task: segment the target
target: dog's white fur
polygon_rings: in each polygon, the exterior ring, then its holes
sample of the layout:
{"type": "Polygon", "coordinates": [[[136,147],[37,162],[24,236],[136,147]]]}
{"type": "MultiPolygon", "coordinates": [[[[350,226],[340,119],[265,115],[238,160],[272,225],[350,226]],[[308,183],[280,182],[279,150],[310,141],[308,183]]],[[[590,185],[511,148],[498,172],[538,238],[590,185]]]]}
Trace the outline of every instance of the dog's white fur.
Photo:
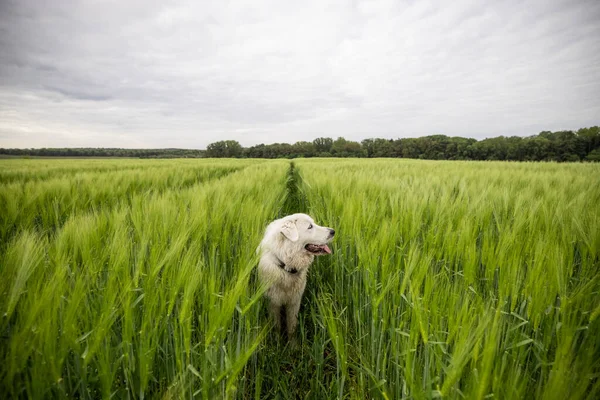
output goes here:
{"type": "Polygon", "coordinates": [[[317,225],[310,216],[303,214],[294,214],[274,221],[268,225],[263,239],[259,246],[260,256],[258,271],[260,281],[268,287],[266,294],[269,300],[269,310],[274,319],[278,330],[285,328],[288,338],[292,337],[297,325],[297,317],[301,300],[306,284],[308,270],[314,259],[315,255],[305,249],[306,244],[324,245],[332,240],[335,233],[333,229],[317,225]],[[281,318],[282,306],[285,310],[286,327],[282,326],[281,318]],[[286,266],[281,267],[282,263],[286,266]]]}

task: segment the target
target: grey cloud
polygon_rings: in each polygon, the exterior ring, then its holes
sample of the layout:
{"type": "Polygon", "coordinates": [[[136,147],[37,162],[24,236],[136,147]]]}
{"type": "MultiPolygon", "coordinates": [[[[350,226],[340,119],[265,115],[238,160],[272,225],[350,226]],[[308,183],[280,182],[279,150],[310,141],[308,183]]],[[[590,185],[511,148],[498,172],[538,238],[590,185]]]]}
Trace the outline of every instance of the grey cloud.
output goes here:
{"type": "Polygon", "coordinates": [[[79,100],[102,101],[110,100],[111,96],[99,93],[92,93],[83,91],[66,89],[67,88],[61,88],[50,86],[44,86],[45,89],[56,92],[64,96],[74,99],[79,100]]]}
{"type": "Polygon", "coordinates": [[[369,137],[402,137],[440,133],[481,138],[498,135],[529,135],[541,130],[572,129],[600,123],[600,44],[600,4],[595,1],[526,1],[485,2],[462,0],[453,3],[426,1],[312,1],[293,3],[274,1],[236,2],[73,1],[41,3],[31,0],[1,2],[0,13],[0,146],[44,146],[205,147],[208,143],[225,138],[240,140],[245,146],[262,142],[310,140],[322,135],[360,140],[369,137]]]}

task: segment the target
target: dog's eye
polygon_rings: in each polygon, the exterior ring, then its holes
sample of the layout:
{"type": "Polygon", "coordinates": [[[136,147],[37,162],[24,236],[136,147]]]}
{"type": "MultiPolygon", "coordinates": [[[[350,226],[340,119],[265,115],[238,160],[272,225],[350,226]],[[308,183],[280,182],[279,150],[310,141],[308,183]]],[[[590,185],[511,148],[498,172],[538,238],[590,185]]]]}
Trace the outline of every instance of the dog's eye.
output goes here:
{"type": "Polygon", "coordinates": [[[312,229],[313,227],[313,225],[311,224],[309,224],[308,229],[312,229]]]}

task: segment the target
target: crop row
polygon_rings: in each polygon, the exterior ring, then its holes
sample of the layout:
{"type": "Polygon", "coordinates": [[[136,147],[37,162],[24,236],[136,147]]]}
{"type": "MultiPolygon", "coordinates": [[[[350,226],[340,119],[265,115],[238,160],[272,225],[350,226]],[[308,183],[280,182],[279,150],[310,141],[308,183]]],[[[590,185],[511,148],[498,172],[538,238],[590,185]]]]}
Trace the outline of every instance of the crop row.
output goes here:
{"type": "Polygon", "coordinates": [[[135,397],[161,393],[175,397],[222,397],[234,392],[243,367],[264,336],[264,328],[258,323],[260,294],[250,286],[257,242],[266,224],[279,211],[283,197],[288,163],[275,162],[249,166],[221,178],[178,190],[156,191],[104,208],[71,217],[51,237],[31,228],[20,229],[2,254],[2,278],[0,284],[1,333],[2,397],[78,397],[82,398],[135,397]]]}
{"type": "MultiPolygon", "coordinates": [[[[61,167],[61,174],[43,179],[33,179],[27,175],[18,180],[0,181],[0,207],[3,211],[0,218],[0,244],[4,243],[16,233],[24,229],[35,229],[41,232],[52,233],[70,218],[98,210],[130,203],[135,196],[146,197],[153,193],[169,190],[180,190],[190,186],[221,177],[257,162],[243,160],[187,163],[176,162],[166,165],[157,161],[148,161],[149,165],[132,168],[114,161],[99,169],[92,169],[88,166],[97,164],[71,165],[62,160],[57,162],[61,167]],[[117,165],[127,168],[112,169],[117,165]]],[[[43,174],[47,171],[45,164],[34,166],[28,166],[28,175],[43,174]]],[[[56,166],[49,170],[60,170],[56,166]]]]}
{"type": "Polygon", "coordinates": [[[597,358],[600,354],[600,273],[600,181],[597,167],[588,165],[524,164],[416,161],[362,161],[317,162],[306,160],[298,163],[307,206],[316,219],[336,228],[335,254],[329,258],[319,258],[308,288],[312,301],[307,304],[314,327],[325,327],[335,351],[337,375],[327,384],[330,391],[339,395],[357,390],[373,397],[400,398],[462,397],[471,398],[591,398],[599,395],[597,358]]]}

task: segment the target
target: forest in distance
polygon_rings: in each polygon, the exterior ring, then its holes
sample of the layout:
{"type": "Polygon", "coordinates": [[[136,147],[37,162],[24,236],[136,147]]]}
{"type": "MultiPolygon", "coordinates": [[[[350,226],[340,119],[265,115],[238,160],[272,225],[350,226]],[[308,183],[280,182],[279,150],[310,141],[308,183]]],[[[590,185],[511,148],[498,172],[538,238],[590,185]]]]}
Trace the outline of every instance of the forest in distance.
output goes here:
{"type": "Polygon", "coordinates": [[[546,130],[530,137],[510,136],[502,136],[478,140],[471,138],[434,135],[417,138],[407,138],[391,139],[376,138],[366,139],[360,142],[348,140],[343,137],[335,139],[327,137],[318,138],[312,141],[300,141],[293,144],[284,143],[262,144],[246,147],[234,140],[224,140],[209,144],[205,150],[195,149],[174,149],[76,148],[29,148],[25,149],[9,148],[0,148],[0,155],[20,157],[122,157],[145,158],[265,158],[269,159],[288,158],[336,157],[341,158],[400,158],[442,160],[550,161],[559,162],[600,161],[600,126],[592,126],[575,131],[569,130],[551,132],[546,130]]]}

